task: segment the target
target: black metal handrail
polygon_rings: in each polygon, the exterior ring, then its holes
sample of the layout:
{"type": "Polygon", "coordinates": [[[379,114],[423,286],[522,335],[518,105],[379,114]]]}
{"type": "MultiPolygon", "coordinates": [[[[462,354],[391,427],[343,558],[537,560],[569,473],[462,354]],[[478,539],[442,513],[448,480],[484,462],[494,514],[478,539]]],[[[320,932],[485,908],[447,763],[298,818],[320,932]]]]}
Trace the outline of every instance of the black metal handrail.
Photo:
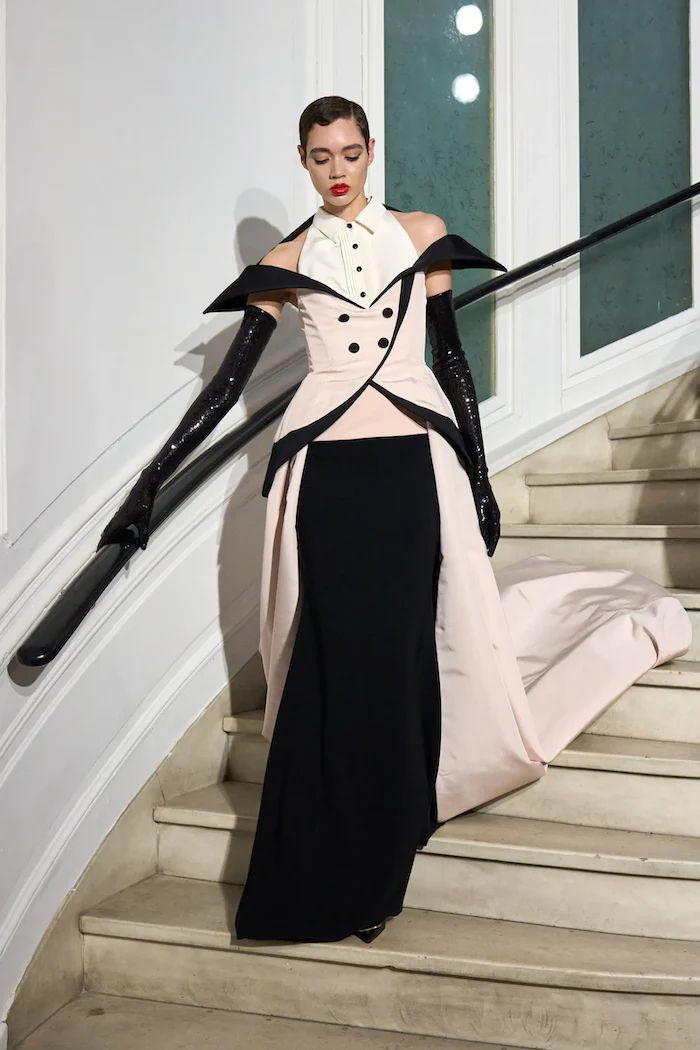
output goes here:
{"type": "Polygon", "coordinates": [[[700,182],[696,182],[645,207],[633,212],[563,246],[508,271],[454,297],[455,309],[460,309],[482,298],[576,254],[674,206],[700,194],[700,182]]]}
{"type": "MultiPolygon", "coordinates": [[[[138,542],[119,545],[111,544],[94,553],[89,562],[61,592],[15,653],[15,660],[22,665],[32,667],[43,666],[55,658],[120,570],[139,549],[138,542]]],[[[298,388],[298,382],[209,447],[165,483],[157,493],[150,522],[150,535],[164,523],[187,498],[203,484],[220,466],[241,450],[261,431],[280,418],[298,388]]],[[[699,181],[646,207],[634,212],[566,245],[510,270],[455,297],[455,308],[460,309],[586,249],[638,223],[700,194],[699,181]]]]}

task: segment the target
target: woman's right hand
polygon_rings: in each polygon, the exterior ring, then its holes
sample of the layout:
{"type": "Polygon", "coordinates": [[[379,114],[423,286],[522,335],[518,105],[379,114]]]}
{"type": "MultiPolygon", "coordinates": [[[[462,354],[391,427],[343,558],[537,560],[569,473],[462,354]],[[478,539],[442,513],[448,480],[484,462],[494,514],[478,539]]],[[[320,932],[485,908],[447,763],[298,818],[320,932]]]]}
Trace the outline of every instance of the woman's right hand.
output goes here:
{"type": "Polygon", "coordinates": [[[156,493],[156,488],[145,475],[141,475],[124,502],[104,528],[95,551],[110,543],[131,544],[136,540],[141,548],[145,550],[148,542],[150,529],[150,520],[156,493]]]}

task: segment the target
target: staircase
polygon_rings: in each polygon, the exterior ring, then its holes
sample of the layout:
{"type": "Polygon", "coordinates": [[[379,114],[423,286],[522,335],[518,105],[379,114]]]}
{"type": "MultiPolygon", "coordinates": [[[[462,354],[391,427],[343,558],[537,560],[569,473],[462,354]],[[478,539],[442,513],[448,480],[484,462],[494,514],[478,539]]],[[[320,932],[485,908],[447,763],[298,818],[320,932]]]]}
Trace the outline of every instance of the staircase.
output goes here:
{"type": "Polygon", "coordinates": [[[236,942],[233,921],[250,854],[267,754],[260,707],[224,719],[222,729],[229,741],[229,779],[177,797],[152,812],[160,831],[158,872],[82,913],[85,991],[22,1042],[22,1050],[98,1046],[108,1050],[189,1046],[306,1047],[444,1050],[536,1048],[551,1050],[680,1050],[697,1047],[700,1022],[700,420],[685,419],[611,428],[610,470],[528,474],[530,521],[503,525],[494,567],[537,552],[598,566],[628,567],[654,578],[678,594],[694,624],[694,646],[685,657],[649,671],[552,762],[544,777],[474,813],[449,820],[416,856],[403,911],[370,946],[353,937],[334,943],[236,942]]]}

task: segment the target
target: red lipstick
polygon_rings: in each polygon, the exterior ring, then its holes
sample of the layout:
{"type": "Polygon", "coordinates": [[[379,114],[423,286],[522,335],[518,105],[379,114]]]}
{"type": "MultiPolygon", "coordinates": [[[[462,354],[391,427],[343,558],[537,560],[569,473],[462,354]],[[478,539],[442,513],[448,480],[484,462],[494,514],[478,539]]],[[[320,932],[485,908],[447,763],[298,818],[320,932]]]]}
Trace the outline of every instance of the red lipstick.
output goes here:
{"type": "Polygon", "coordinates": [[[340,196],[344,194],[349,190],[349,185],[342,183],[334,184],[331,188],[331,193],[335,196],[340,196]]]}

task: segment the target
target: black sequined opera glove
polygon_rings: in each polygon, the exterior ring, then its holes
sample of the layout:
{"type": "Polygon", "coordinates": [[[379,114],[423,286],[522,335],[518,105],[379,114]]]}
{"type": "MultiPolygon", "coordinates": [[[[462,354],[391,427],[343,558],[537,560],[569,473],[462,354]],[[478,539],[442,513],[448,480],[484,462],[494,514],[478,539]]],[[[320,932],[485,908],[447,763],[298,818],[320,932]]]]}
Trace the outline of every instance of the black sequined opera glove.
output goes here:
{"type": "Polygon", "coordinates": [[[162,447],[142,472],[125,500],[103,531],[96,550],[109,543],[133,543],[135,539],[143,550],[147,547],[151,514],[156,494],[162,482],[174,472],[180,464],[206,437],[237,402],[277,324],[272,314],[252,304],[245,307],[241,324],[218,370],[185,413],[181,421],[162,447]]]}
{"type": "Polygon", "coordinates": [[[465,444],[475,463],[474,475],[470,477],[480,528],[489,557],[493,555],[500,536],[500,511],[489,481],[476,392],[470,369],[461,345],[451,288],[443,292],[428,296],[426,302],[426,327],[432,349],[433,371],[442,389],[451,403],[465,444]]]}

